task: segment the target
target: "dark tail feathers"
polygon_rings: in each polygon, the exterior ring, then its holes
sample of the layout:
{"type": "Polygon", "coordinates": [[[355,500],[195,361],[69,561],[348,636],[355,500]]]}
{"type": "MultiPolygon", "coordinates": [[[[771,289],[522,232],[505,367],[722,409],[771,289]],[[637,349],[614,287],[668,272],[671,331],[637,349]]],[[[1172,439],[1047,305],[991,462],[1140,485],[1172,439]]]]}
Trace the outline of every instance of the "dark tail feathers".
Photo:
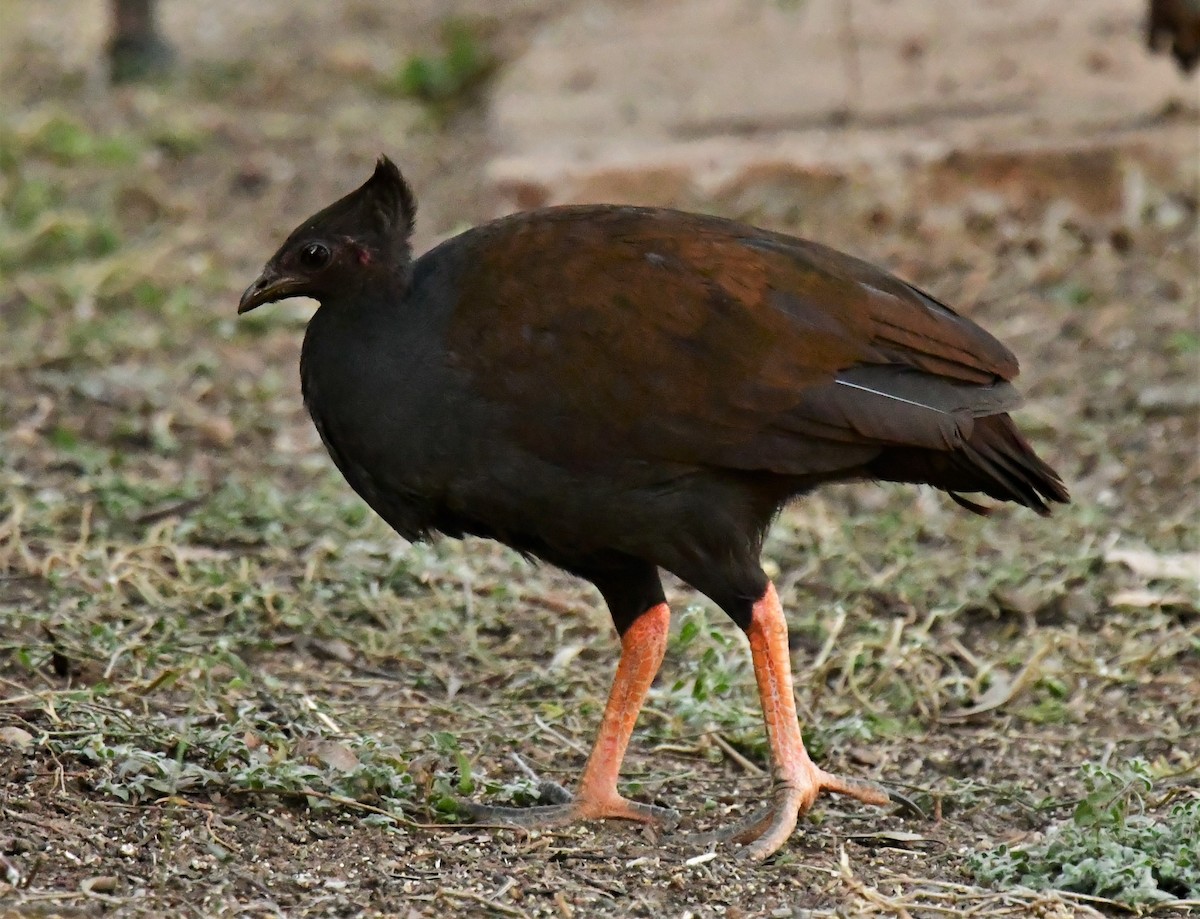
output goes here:
{"type": "Polygon", "coordinates": [[[1068,492],[1056,471],[1038,457],[1006,413],[976,419],[971,436],[959,449],[949,452],[904,448],[886,451],[871,464],[870,472],[881,480],[928,484],[948,492],[958,504],[976,513],[987,514],[989,509],[959,496],[958,492],[981,492],[996,500],[1016,503],[1034,510],[1044,516],[1050,513],[1049,502],[1066,503],[1070,501],[1068,492]]]}

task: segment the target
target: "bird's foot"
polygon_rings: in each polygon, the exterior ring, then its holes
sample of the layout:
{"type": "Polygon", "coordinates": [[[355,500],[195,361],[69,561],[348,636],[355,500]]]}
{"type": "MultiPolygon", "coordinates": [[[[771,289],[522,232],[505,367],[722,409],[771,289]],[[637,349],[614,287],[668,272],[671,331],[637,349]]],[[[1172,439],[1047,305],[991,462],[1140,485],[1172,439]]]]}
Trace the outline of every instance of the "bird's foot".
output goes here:
{"type": "Polygon", "coordinates": [[[613,791],[607,794],[585,794],[575,797],[555,783],[543,783],[542,800],[551,799],[557,803],[521,807],[503,807],[466,802],[466,810],[472,819],[479,822],[504,824],[529,828],[544,828],[562,826],[582,821],[609,819],[629,820],[653,824],[669,829],[678,824],[679,816],[673,809],[631,801],[613,791]]]}
{"type": "Polygon", "coordinates": [[[795,828],[800,816],[807,812],[822,791],[845,795],[871,805],[885,805],[891,800],[889,794],[878,786],[858,780],[845,778],[828,773],[810,762],[792,770],[793,775],[778,782],[773,789],[771,803],[763,810],[731,826],[691,838],[698,843],[734,842],[746,845],[738,854],[750,860],[763,860],[778,851],[788,840],[795,828]]]}

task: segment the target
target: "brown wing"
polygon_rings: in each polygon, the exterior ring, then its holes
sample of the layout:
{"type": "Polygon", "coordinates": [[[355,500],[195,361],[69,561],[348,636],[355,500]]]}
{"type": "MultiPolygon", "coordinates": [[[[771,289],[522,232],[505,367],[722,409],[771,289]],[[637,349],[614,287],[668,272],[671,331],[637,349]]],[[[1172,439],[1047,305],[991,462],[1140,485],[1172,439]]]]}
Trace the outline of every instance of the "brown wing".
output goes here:
{"type": "Polygon", "coordinates": [[[480,229],[448,335],[448,349],[472,375],[476,390],[503,410],[515,435],[530,449],[555,460],[586,464],[599,457],[625,456],[685,464],[809,475],[859,466],[890,444],[949,450],[970,435],[972,419],[1015,406],[1017,394],[1006,382],[1018,373],[1013,354],[983,330],[933,299],[871,265],[819,245],[713,218],[635,208],[560,208],[510,218],[480,229]],[[548,292],[530,299],[529,289],[548,292]]]}

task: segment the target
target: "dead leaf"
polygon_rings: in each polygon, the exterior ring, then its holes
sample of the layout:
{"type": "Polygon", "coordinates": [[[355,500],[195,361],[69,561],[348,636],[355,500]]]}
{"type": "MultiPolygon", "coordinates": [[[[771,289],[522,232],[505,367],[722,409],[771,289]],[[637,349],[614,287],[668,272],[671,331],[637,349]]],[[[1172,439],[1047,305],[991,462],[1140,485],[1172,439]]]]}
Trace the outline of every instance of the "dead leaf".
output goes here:
{"type": "Polygon", "coordinates": [[[303,742],[297,746],[297,754],[311,763],[324,765],[343,773],[352,771],[358,767],[360,763],[354,753],[347,747],[339,742],[327,740],[321,740],[313,742],[303,742]]]}
{"type": "Polygon", "coordinates": [[[0,728],[0,744],[20,750],[25,749],[30,746],[33,740],[33,735],[21,728],[14,726],[0,728]]]}
{"type": "Polygon", "coordinates": [[[348,643],[340,639],[312,639],[308,646],[319,656],[338,661],[345,664],[351,664],[355,659],[355,652],[348,643]]]}
{"type": "Polygon", "coordinates": [[[1030,592],[1016,588],[998,588],[992,592],[992,597],[1001,611],[1016,613],[1021,616],[1032,617],[1040,607],[1039,599],[1030,592]]]}
{"type": "Polygon", "coordinates": [[[1183,605],[1189,602],[1188,598],[1182,594],[1176,593],[1164,593],[1147,589],[1132,589],[1119,591],[1109,598],[1109,603],[1115,607],[1121,607],[1143,609],[1174,605],[1183,605]]]}
{"type": "Polygon", "coordinates": [[[557,650],[550,662],[547,669],[552,672],[556,672],[567,667],[581,652],[585,646],[581,643],[571,643],[562,646],[557,650]]]}
{"type": "Polygon", "coordinates": [[[1027,663],[1016,676],[1011,677],[999,671],[991,684],[974,706],[957,711],[943,713],[940,717],[941,721],[949,723],[960,722],[1001,707],[1016,698],[1033,676],[1043,659],[1053,646],[1053,642],[1045,642],[1037,649],[1027,663]]]}
{"type": "Polygon", "coordinates": [[[1182,553],[1158,553],[1144,549],[1112,548],[1104,554],[1104,562],[1112,564],[1123,564],[1133,572],[1147,578],[1194,581],[1200,584],[1200,552],[1182,553]]]}
{"type": "Polygon", "coordinates": [[[107,875],[83,879],[80,883],[80,888],[83,892],[88,893],[110,894],[117,889],[119,881],[115,876],[107,875]]]}
{"type": "Polygon", "coordinates": [[[207,416],[194,421],[193,426],[209,445],[220,448],[228,447],[234,441],[236,430],[232,422],[227,418],[216,416],[207,416]]]}
{"type": "Polygon", "coordinates": [[[1200,406],[1200,389],[1190,382],[1185,384],[1153,386],[1146,388],[1138,394],[1137,405],[1146,415],[1157,416],[1194,413],[1200,406]]]}
{"type": "Polygon", "coordinates": [[[40,430],[50,417],[55,408],[55,403],[48,396],[42,395],[37,398],[34,409],[28,416],[20,421],[13,429],[10,436],[15,440],[28,444],[36,441],[40,430]]]}
{"type": "Polygon", "coordinates": [[[915,833],[900,831],[882,831],[873,833],[850,834],[845,838],[868,847],[884,847],[911,850],[922,850],[944,845],[941,841],[915,833]]]}

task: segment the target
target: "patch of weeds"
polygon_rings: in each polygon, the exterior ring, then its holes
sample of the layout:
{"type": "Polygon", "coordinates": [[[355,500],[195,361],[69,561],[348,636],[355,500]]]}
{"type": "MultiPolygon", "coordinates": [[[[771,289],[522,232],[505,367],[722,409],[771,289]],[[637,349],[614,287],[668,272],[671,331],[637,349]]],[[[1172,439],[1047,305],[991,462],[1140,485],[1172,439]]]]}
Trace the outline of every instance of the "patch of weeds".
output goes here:
{"type": "Polygon", "coordinates": [[[20,166],[22,158],[22,151],[18,135],[8,122],[0,119],[0,173],[10,177],[20,166]]]}
{"type": "Polygon", "coordinates": [[[269,482],[251,482],[232,481],[224,483],[204,504],[182,522],[176,536],[186,542],[221,546],[236,545],[257,545],[282,540],[286,531],[285,520],[290,517],[288,505],[295,502],[276,486],[269,482]]]}
{"type": "Polygon", "coordinates": [[[32,156],[39,156],[67,166],[85,162],[92,162],[108,166],[127,165],[136,162],[140,151],[140,143],[133,136],[116,134],[106,136],[95,133],[80,121],[62,114],[53,114],[41,121],[24,139],[24,154],[32,156]]]}
{"type": "Polygon", "coordinates": [[[1147,799],[1155,787],[1151,767],[1145,760],[1134,759],[1116,770],[1086,763],[1079,774],[1086,791],[1070,820],[1051,828],[1043,841],[1029,846],[1003,847],[970,856],[969,866],[979,882],[1001,887],[1022,886],[1037,890],[1056,889],[1101,897],[1132,906],[1182,899],[1200,899],[1200,854],[1195,841],[1200,838],[1200,795],[1181,795],[1165,812],[1153,817],[1148,811],[1162,808],[1172,795],[1155,805],[1147,799]]]}
{"type": "Polygon", "coordinates": [[[476,28],[461,20],[451,19],[443,24],[441,46],[435,54],[413,56],[381,87],[384,92],[419,101],[436,110],[446,111],[470,102],[495,69],[497,62],[482,40],[476,28]]]}
{"type": "MultiPolygon", "coordinates": [[[[259,747],[247,747],[237,738],[230,739],[225,734],[226,752],[237,765],[227,776],[232,788],[304,798],[308,807],[313,810],[329,809],[339,805],[338,798],[401,811],[417,799],[419,790],[406,760],[399,751],[384,746],[374,739],[357,737],[339,741],[327,740],[308,744],[310,751],[300,760],[294,756],[295,748],[277,746],[267,755],[258,754],[259,747]]],[[[448,781],[440,775],[433,781],[448,781]]],[[[385,815],[374,815],[376,821],[385,815]]]]}
{"type": "Polygon", "coordinates": [[[1166,341],[1166,347],[1169,352],[1179,355],[1190,355],[1200,352],[1200,334],[1190,330],[1178,330],[1169,335],[1166,341]]]}
{"type": "Polygon", "coordinates": [[[315,811],[366,805],[375,809],[366,820],[371,823],[392,823],[407,811],[456,814],[458,797],[475,789],[469,762],[451,735],[431,737],[429,747],[417,757],[369,738],[351,735],[328,736],[328,731],[311,712],[281,703],[244,701],[226,717],[139,721],[119,709],[81,699],[78,704],[62,703],[59,710],[69,709],[71,732],[48,732],[45,743],[56,756],[75,758],[94,768],[89,778],[94,789],[129,803],[187,794],[271,794],[298,801],[315,811]]]}
{"type": "Polygon", "coordinates": [[[1074,306],[1086,306],[1094,300],[1095,295],[1092,289],[1081,284],[1073,282],[1066,282],[1052,286],[1049,292],[1051,297],[1060,302],[1074,306]]]}
{"type": "MultiPolygon", "coordinates": [[[[498,782],[483,778],[481,785],[489,805],[526,807],[552,803],[544,793],[542,784],[528,777],[518,775],[505,782],[498,782]]],[[[459,803],[455,800],[454,805],[457,811],[459,803]]],[[[627,787],[633,783],[625,783],[627,787]]]]}
{"type": "Polygon", "coordinates": [[[106,535],[129,529],[128,524],[155,507],[195,499],[200,495],[201,484],[196,480],[165,482],[117,473],[121,464],[121,450],[103,450],[102,466],[93,470],[94,477],[89,484],[88,494],[97,503],[96,531],[106,535]]]}
{"type": "Polygon", "coordinates": [[[21,265],[31,267],[42,267],[85,259],[96,259],[112,254],[120,246],[120,238],[114,226],[107,221],[76,212],[67,211],[54,214],[46,214],[24,235],[7,242],[0,251],[0,266],[10,270],[21,265]]]}
{"type": "Polygon", "coordinates": [[[233,480],[223,483],[201,507],[184,519],[176,535],[185,542],[222,546],[270,544],[296,547],[308,544],[324,536],[337,535],[334,552],[343,549],[342,541],[366,527],[373,531],[378,525],[359,500],[340,487],[340,482],[331,474],[308,489],[298,491],[285,491],[271,480],[233,480]]]}
{"type": "MultiPolygon", "coordinates": [[[[78,493],[82,495],[90,494],[95,489],[102,494],[112,485],[115,478],[121,474],[127,462],[127,455],[118,447],[84,437],[76,430],[62,425],[57,425],[46,432],[46,442],[55,448],[54,461],[58,468],[75,472],[84,477],[96,476],[95,481],[87,481],[80,484],[78,493]]],[[[43,535],[54,536],[51,530],[43,535]]]]}
{"type": "Polygon", "coordinates": [[[32,226],[40,215],[60,205],[64,199],[63,189],[60,185],[44,179],[19,176],[13,178],[3,199],[5,217],[15,228],[26,229],[32,226]]]}
{"type": "Polygon", "coordinates": [[[745,705],[753,696],[753,679],[749,676],[748,651],[732,632],[709,625],[706,609],[693,606],[684,613],[679,631],[672,637],[670,652],[681,674],[669,689],[671,713],[679,717],[691,728],[700,732],[718,730],[733,744],[749,755],[765,759],[767,755],[767,743],[758,713],[745,705]]]}
{"type": "Polygon", "coordinates": [[[1019,708],[1016,713],[1019,717],[1031,723],[1040,725],[1057,724],[1066,724],[1073,720],[1070,710],[1063,700],[1051,697],[1047,697],[1039,700],[1033,704],[1019,708]]]}
{"type": "Polygon", "coordinates": [[[461,811],[461,799],[476,790],[476,782],[470,761],[460,746],[457,737],[450,732],[438,731],[429,735],[430,746],[435,754],[451,758],[454,764],[453,771],[442,770],[430,775],[427,785],[427,802],[434,812],[447,815],[456,815],[461,811]]]}
{"type": "Polygon", "coordinates": [[[211,132],[200,125],[181,119],[168,120],[152,128],[148,135],[148,141],[165,154],[176,159],[182,159],[201,152],[211,140],[211,132]]]}
{"type": "Polygon", "coordinates": [[[189,78],[192,86],[201,97],[210,101],[228,101],[230,95],[250,83],[255,74],[255,66],[253,60],[244,59],[226,62],[208,61],[196,65],[189,71],[189,78]]]}

